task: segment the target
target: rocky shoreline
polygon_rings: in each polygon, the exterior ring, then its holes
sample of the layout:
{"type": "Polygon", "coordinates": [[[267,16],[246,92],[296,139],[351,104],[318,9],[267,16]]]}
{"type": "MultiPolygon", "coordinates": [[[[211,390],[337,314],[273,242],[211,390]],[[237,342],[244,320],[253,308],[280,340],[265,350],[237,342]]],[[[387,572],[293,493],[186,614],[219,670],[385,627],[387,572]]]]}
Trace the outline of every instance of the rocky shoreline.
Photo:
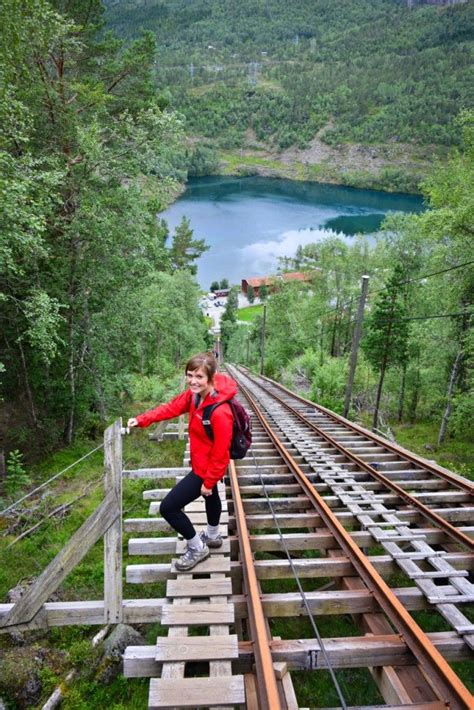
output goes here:
{"type": "Polygon", "coordinates": [[[237,151],[221,151],[219,174],[230,175],[255,175],[345,185],[357,188],[380,190],[390,192],[406,192],[420,195],[420,184],[427,176],[432,168],[434,148],[423,148],[395,142],[381,145],[344,144],[336,146],[327,145],[317,135],[307,148],[301,149],[293,147],[279,153],[259,145],[248,146],[237,151]]]}

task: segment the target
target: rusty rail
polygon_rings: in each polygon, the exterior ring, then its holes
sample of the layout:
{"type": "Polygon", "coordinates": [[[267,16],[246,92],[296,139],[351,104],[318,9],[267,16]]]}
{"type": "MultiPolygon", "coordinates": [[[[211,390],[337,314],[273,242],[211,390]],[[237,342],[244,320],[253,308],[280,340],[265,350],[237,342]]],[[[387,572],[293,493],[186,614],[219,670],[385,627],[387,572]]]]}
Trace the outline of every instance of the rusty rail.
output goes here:
{"type": "Polygon", "coordinates": [[[234,504],[243,575],[248,597],[248,613],[253,642],[253,647],[257,676],[257,690],[260,710],[282,710],[271,654],[265,618],[261,600],[259,586],[253,562],[253,558],[242,500],[237,479],[235,464],[231,460],[229,468],[229,474],[234,504]]]}
{"type": "MultiPolygon", "coordinates": [[[[273,431],[253,397],[240,382],[239,385],[261,424],[279,452],[281,456],[297,479],[337,542],[350,560],[360,577],[374,596],[381,608],[398,631],[418,662],[428,685],[432,688],[441,703],[460,710],[470,710],[473,706],[473,697],[433,644],[396,597],[373,566],[342,525],[273,431]]],[[[239,528],[239,537],[243,537],[239,528]]]]}
{"type": "MultiPolygon", "coordinates": [[[[334,421],[353,431],[358,433],[379,444],[388,450],[432,473],[434,475],[445,480],[454,486],[460,488],[470,495],[474,495],[474,484],[463,478],[456,476],[434,463],[428,461],[417,455],[362,427],[340,415],[293,392],[279,383],[261,374],[259,377],[303,403],[311,406],[316,410],[320,411],[334,421]]],[[[251,376],[249,372],[247,370],[247,376],[251,376]]],[[[245,369],[241,365],[239,369],[245,369]]]]}
{"type": "MultiPolygon", "coordinates": [[[[333,446],[337,450],[358,466],[395,493],[413,507],[417,508],[421,514],[430,520],[447,534],[470,550],[474,550],[474,541],[468,536],[420,501],[384,475],[340,443],[333,437],[311,421],[289,404],[272,393],[276,400],[307,426],[333,446]]],[[[471,494],[474,490],[474,486],[469,486],[469,481],[467,486],[459,486],[471,494]]],[[[390,448],[394,453],[398,453],[395,446],[391,444],[390,448]]],[[[292,393],[284,387],[285,391],[299,399],[299,396],[292,393]]],[[[345,425],[350,423],[342,418],[341,423],[345,425]]],[[[460,483],[453,476],[456,486],[460,483]]],[[[319,406],[312,403],[315,408],[319,406]]]]}

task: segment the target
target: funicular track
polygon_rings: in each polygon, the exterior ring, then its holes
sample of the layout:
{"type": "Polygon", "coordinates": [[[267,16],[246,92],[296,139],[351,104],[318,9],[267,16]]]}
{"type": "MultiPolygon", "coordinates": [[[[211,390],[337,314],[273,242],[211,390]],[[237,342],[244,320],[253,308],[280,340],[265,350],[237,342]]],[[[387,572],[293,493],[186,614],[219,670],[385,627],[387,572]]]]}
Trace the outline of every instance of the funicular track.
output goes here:
{"type": "MultiPolygon", "coordinates": [[[[150,678],[149,708],[215,708],[222,710],[303,710],[302,706],[356,708],[386,707],[431,710],[474,707],[473,698],[449,664],[473,659],[474,626],[466,608],[474,597],[469,575],[474,568],[471,484],[322,409],[267,380],[230,368],[252,413],[255,437],[246,459],[231,463],[226,479],[218,484],[223,507],[221,522],[222,546],[189,572],[177,572],[172,559],[186,547],[159,515],[160,502],[167,494],[172,481],[189,472],[189,441],[182,467],[123,470],[122,437],[129,432],[118,419],[104,431],[104,499],[16,603],[0,604],[0,633],[71,625],[160,624],[155,644],[126,648],[124,656],[124,676],[150,678]],[[64,579],[101,537],[104,542],[104,599],[48,601],[64,579]],[[122,519],[122,479],[164,479],[166,487],[144,491],[143,499],[150,502],[148,518],[122,519]],[[131,584],[160,584],[150,593],[124,598],[122,571],[122,530],[130,536],[127,552],[146,558],[126,568],[126,581],[131,584]],[[436,630],[425,634],[415,622],[419,611],[436,616],[436,630]],[[357,668],[357,681],[348,684],[345,671],[357,668]],[[335,691],[325,688],[321,675],[329,673],[335,691]],[[310,689],[303,687],[310,676],[310,689]]],[[[198,531],[207,523],[203,498],[185,507],[198,531]]],[[[170,436],[184,437],[184,420],[170,436]]]]}
{"type": "MultiPolygon", "coordinates": [[[[336,578],[348,592],[346,600],[343,592],[304,592],[299,583],[300,595],[287,595],[288,609],[277,613],[317,616],[321,613],[354,612],[356,608],[349,595],[362,592],[371,602],[362,612],[362,628],[371,635],[359,637],[358,657],[345,662],[371,667],[386,702],[392,706],[473,707],[473,699],[435,645],[441,638],[432,633],[429,638],[418,626],[408,611],[434,605],[455,630],[443,637],[457,643],[463,657],[468,657],[473,645],[473,626],[459,609],[460,605],[474,600],[473,588],[467,578],[473,563],[471,529],[456,528],[401,487],[382,475],[368,476],[373,468],[317,427],[274,396],[270,383],[231,369],[231,373],[237,380],[263,431],[256,435],[252,462],[246,459],[231,470],[235,523],[240,541],[246,539],[240,520],[244,511],[248,529],[277,528],[279,535],[250,535],[250,545],[254,553],[259,550],[287,551],[288,561],[279,560],[273,569],[270,562],[253,561],[252,555],[241,542],[244,581],[250,575],[261,579],[296,574],[301,577],[330,576],[330,563],[340,565],[336,578]],[[389,647],[395,637],[402,642],[411,660],[407,667],[395,667],[383,662],[383,642],[389,647]],[[400,567],[413,586],[392,591],[380,576],[400,567]],[[326,553],[326,557],[312,562],[299,556],[308,546],[308,542],[326,553]],[[360,548],[380,545],[388,555],[373,555],[373,564],[360,548]],[[379,644],[380,659],[374,663],[372,643],[379,644]],[[316,532],[305,534],[288,532],[291,528],[306,528],[316,532]],[[424,518],[429,518],[434,527],[422,528],[424,518]],[[344,524],[352,529],[352,535],[345,530],[344,524]]],[[[272,640],[269,631],[270,610],[277,607],[271,595],[253,594],[267,625],[267,638],[273,658],[284,658],[288,668],[342,667],[341,658],[330,661],[336,639],[305,641],[295,639],[285,642],[272,640]],[[307,651],[306,667],[295,659],[297,647],[307,651]]],[[[472,519],[472,486],[453,476],[453,485],[458,497],[448,503],[457,502],[461,515],[446,514],[461,522],[472,519]]],[[[256,663],[259,707],[273,707],[266,697],[273,687],[264,683],[265,653],[256,663]]],[[[408,477],[410,489],[417,488],[416,474],[408,477]]],[[[350,639],[340,639],[350,653],[354,646],[350,639]]],[[[291,698],[285,697],[281,707],[292,707],[291,698]]],[[[401,484],[406,475],[404,463],[398,478],[401,484]]],[[[420,466],[421,459],[412,457],[411,467],[420,466]]],[[[448,472],[443,478],[443,490],[450,477],[448,472]]],[[[255,622],[250,621],[250,632],[254,634],[255,622]]],[[[383,460],[377,443],[376,457],[383,460]]],[[[292,394],[285,391],[287,401],[292,394]]]]}
{"type": "MultiPolygon", "coordinates": [[[[324,434],[314,404],[293,398],[271,382],[229,367],[240,387],[239,396],[252,413],[254,434],[252,448],[244,460],[230,464],[228,476],[220,487],[224,513],[221,522],[225,545],[189,573],[177,573],[172,563],[129,565],[126,579],[132,583],[167,581],[166,598],[160,600],[158,618],[169,636],[158,636],[156,646],[130,647],[125,654],[125,675],[150,677],[150,708],[189,707],[245,708],[252,710],[301,710],[305,707],[370,707],[383,701],[386,707],[432,710],[474,707],[473,698],[449,664],[472,658],[474,628],[465,611],[474,594],[468,577],[474,566],[471,485],[427,470],[422,459],[404,459],[398,450],[382,448],[383,438],[371,442],[364,431],[347,430],[344,420],[327,420],[324,434]],[[378,690],[377,700],[355,701],[342,669],[368,669],[378,690]],[[412,615],[431,608],[441,617],[445,631],[423,633],[412,615]],[[327,672],[334,681],[334,701],[319,697],[317,674],[327,672]],[[299,699],[300,685],[292,671],[303,671],[316,679],[309,698],[299,699]],[[344,632],[328,633],[327,621],[345,619],[344,632]],[[318,631],[323,621],[326,633],[318,631]]],[[[170,536],[164,521],[158,517],[159,501],[169,489],[146,490],[144,498],[150,500],[150,518],[125,521],[125,531],[160,532],[167,537],[130,539],[130,554],[155,555],[181,553],[185,543],[170,536]]],[[[185,507],[198,530],[205,524],[203,500],[185,507]]],[[[189,465],[189,450],[182,469],[175,469],[176,476],[184,475],[189,465]]],[[[156,469],[156,478],[174,472],[156,469]]],[[[141,472],[145,478],[154,475],[152,469],[141,472]]]]}

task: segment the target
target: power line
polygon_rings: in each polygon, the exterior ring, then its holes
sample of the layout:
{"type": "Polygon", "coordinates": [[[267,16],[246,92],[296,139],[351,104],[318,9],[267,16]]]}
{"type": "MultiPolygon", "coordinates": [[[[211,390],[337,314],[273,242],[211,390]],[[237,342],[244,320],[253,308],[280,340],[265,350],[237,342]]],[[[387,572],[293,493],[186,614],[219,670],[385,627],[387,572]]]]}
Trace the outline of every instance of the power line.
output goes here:
{"type": "Polygon", "coordinates": [[[437,314],[426,316],[418,316],[402,318],[386,319],[378,321],[380,323],[390,322],[395,323],[401,321],[425,320],[446,318],[467,316],[468,317],[474,315],[474,311],[470,312],[462,311],[462,312],[446,314],[437,314]]]}
{"type": "MultiPolygon", "coordinates": [[[[445,273],[474,264],[474,260],[473,260],[459,264],[437,271],[410,279],[403,281],[397,282],[393,285],[398,286],[404,285],[425,279],[441,274],[445,273]]],[[[385,290],[389,287],[385,286],[375,290],[371,293],[377,293],[381,291],[385,290]]]]}
{"type": "MultiPolygon", "coordinates": [[[[405,281],[398,282],[394,285],[403,285],[428,278],[472,265],[474,264],[474,260],[462,263],[444,269],[419,276],[405,281]]],[[[350,305],[353,301],[354,295],[350,299],[335,307],[315,316],[317,319],[323,319],[327,316],[335,313],[339,313],[346,307],[350,305]]],[[[385,286],[368,292],[374,294],[387,289],[389,286],[385,286]]],[[[301,322],[301,319],[294,319],[296,323],[301,322]]]]}

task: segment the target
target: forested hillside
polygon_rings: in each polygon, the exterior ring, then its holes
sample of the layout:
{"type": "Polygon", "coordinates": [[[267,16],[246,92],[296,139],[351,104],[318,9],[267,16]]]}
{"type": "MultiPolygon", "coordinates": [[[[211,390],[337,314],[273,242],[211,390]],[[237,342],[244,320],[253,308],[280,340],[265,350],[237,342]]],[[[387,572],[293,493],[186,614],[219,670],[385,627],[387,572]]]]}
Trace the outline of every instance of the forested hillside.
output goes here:
{"type": "Polygon", "coordinates": [[[432,176],[423,186],[428,209],[420,215],[393,215],[387,219],[375,243],[371,244],[361,236],[348,244],[335,236],[298,248],[295,256],[280,260],[282,270],[304,270],[313,274],[311,284],[275,282],[277,291],[267,295],[265,325],[260,311],[251,323],[242,324],[240,312],[226,314],[221,328],[229,360],[244,363],[273,377],[317,402],[342,413],[348,374],[348,365],[363,274],[369,277],[368,298],[352,403],[352,415],[386,434],[393,428],[402,437],[416,430],[423,443],[421,452],[434,451],[449,437],[455,453],[446,464],[474,477],[473,420],[469,413],[474,411],[473,361],[474,353],[474,265],[472,243],[474,220],[474,113],[466,112],[456,124],[463,142],[461,151],[455,151],[446,163],[437,165],[432,176]]]}
{"type": "Polygon", "coordinates": [[[100,431],[112,408],[134,393],[136,372],[145,378],[158,367],[166,378],[189,350],[205,346],[206,326],[197,306],[198,288],[192,277],[194,261],[206,247],[202,241],[195,240],[186,221],[172,235],[156,216],[178,188],[183,122],[157,99],[152,77],[154,45],[149,35],[125,46],[119,41],[96,34],[101,25],[101,2],[58,2],[51,5],[33,0],[23,3],[7,0],[2,6],[0,18],[4,30],[0,54],[3,78],[0,96],[0,274],[0,371],[3,377],[0,398],[1,450],[20,449],[28,454],[72,440],[76,433],[100,431]],[[172,317],[174,326],[155,332],[172,317]]]}
{"type": "MultiPolygon", "coordinates": [[[[205,0],[197,2],[109,0],[108,25],[127,38],[137,36],[142,28],[150,29],[156,36],[158,48],[155,67],[155,81],[174,107],[185,114],[189,132],[208,139],[211,146],[227,149],[267,149],[275,153],[292,148],[301,150],[310,148],[314,140],[333,147],[352,143],[386,148],[371,155],[416,176],[426,170],[425,158],[457,141],[452,121],[460,109],[474,105],[473,76],[474,2],[444,7],[423,6],[407,7],[407,3],[394,0],[342,0],[336,3],[315,0],[287,3],[282,0],[244,0],[236,4],[205,0]]],[[[301,162],[318,165],[322,176],[332,177],[325,152],[314,150],[296,156],[301,162]]],[[[359,166],[353,157],[354,170],[359,166]]]]}

